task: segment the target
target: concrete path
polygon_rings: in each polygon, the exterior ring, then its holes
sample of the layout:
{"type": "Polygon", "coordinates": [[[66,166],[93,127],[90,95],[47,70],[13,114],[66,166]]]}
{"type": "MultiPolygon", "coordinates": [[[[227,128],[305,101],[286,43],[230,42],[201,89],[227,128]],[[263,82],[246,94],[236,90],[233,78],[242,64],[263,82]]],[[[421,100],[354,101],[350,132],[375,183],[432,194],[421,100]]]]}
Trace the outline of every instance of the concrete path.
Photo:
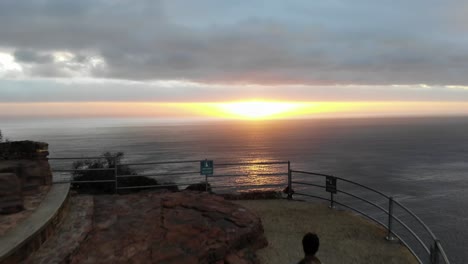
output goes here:
{"type": "Polygon", "coordinates": [[[69,189],[69,184],[54,184],[51,188],[37,209],[24,220],[8,231],[0,237],[0,262],[18,251],[27,243],[42,231],[54,218],[58,213],[67,198],[69,189]]]}
{"type": "Polygon", "coordinates": [[[70,255],[78,248],[80,244],[86,237],[88,233],[92,228],[92,219],[94,207],[94,200],[92,196],[88,195],[77,195],[71,197],[69,212],[63,219],[61,224],[53,236],[48,239],[40,248],[37,252],[33,253],[24,263],[31,264],[68,263],[70,255]]]}
{"type": "Polygon", "coordinates": [[[318,256],[324,264],[351,263],[392,263],[396,264],[419,263],[406,247],[397,242],[389,242],[384,239],[386,231],[381,227],[349,212],[329,209],[325,204],[318,203],[282,200],[247,200],[235,202],[249,209],[260,216],[269,245],[265,248],[256,252],[263,264],[297,263],[303,256],[301,240],[304,234],[308,232],[318,233],[321,243],[318,256]]]}
{"type": "Polygon", "coordinates": [[[37,193],[25,195],[23,198],[24,208],[21,212],[10,214],[0,215],[0,237],[7,233],[11,229],[12,229],[21,222],[30,216],[38,207],[49,191],[51,186],[41,186],[37,193]]]}

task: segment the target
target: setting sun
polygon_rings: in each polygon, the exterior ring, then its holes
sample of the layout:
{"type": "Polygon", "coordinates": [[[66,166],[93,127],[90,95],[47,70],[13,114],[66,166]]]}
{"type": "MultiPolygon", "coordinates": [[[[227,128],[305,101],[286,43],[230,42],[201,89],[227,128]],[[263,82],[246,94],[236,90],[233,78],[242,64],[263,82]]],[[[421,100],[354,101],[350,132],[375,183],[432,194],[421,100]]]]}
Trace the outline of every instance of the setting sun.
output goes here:
{"type": "Polygon", "coordinates": [[[252,102],[241,102],[225,103],[220,105],[220,108],[225,112],[230,115],[246,118],[254,119],[271,117],[280,115],[288,113],[298,108],[300,105],[295,103],[277,102],[250,101],[252,102]]]}

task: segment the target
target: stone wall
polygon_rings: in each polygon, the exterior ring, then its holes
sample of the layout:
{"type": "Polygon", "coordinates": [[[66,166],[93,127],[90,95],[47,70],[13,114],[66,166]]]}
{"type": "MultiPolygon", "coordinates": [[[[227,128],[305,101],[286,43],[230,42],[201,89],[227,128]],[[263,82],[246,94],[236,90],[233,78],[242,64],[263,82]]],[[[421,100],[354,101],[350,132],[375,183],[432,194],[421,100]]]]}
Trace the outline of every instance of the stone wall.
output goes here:
{"type": "Polygon", "coordinates": [[[13,173],[0,173],[0,213],[5,214],[11,213],[15,213],[24,209],[23,202],[23,196],[21,188],[21,183],[17,175],[13,173]]]}
{"type": "Polygon", "coordinates": [[[15,141],[11,142],[0,143],[0,182],[2,186],[0,189],[0,212],[4,212],[3,208],[8,208],[7,212],[9,212],[14,208],[22,208],[22,198],[19,197],[29,194],[33,194],[39,191],[39,185],[52,185],[52,176],[48,160],[48,143],[29,141],[15,141]]]}

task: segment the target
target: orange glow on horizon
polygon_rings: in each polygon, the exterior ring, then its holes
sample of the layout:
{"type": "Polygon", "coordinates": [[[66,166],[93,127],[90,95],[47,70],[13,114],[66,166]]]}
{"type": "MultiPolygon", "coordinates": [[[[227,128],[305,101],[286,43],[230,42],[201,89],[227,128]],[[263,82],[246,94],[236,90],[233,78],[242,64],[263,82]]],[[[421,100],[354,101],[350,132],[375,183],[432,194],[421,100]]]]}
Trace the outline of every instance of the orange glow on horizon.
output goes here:
{"type": "Polygon", "coordinates": [[[285,102],[276,102],[254,101],[249,101],[247,102],[242,102],[222,103],[218,106],[220,111],[228,117],[236,117],[250,119],[259,119],[275,117],[286,116],[290,114],[301,107],[301,103],[285,102]]]}
{"type": "Polygon", "coordinates": [[[0,103],[0,117],[138,117],[161,118],[194,118],[242,119],[251,120],[319,117],[348,117],[424,115],[468,115],[468,107],[467,102],[404,102],[400,101],[368,102],[293,102],[261,101],[253,101],[206,103],[169,103],[147,102],[71,102],[49,103],[0,103]]]}

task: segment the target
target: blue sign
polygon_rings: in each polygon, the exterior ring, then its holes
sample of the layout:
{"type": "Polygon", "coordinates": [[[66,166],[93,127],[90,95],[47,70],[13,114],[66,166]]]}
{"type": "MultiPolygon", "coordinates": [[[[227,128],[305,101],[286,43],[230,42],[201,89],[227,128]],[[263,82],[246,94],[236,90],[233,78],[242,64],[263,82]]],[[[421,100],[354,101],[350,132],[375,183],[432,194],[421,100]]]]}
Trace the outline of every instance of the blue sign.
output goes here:
{"type": "Polygon", "coordinates": [[[213,160],[205,160],[200,162],[200,174],[203,175],[212,175],[213,173],[213,160]]]}

